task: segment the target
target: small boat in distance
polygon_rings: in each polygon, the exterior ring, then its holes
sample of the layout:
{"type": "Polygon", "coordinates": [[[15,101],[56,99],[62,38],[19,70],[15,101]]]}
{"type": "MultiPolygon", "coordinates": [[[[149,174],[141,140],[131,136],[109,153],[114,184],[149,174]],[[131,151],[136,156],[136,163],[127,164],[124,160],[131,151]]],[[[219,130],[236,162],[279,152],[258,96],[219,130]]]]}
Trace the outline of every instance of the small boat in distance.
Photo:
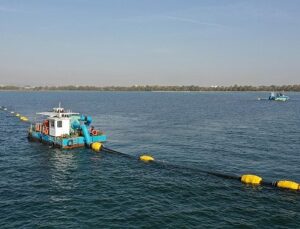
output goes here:
{"type": "Polygon", "coordinates": [[[280,93],[276,92],[278,93],[272,92],[271,91],[269,98],[268,98],[269,100],[280,101],[286,101],[290,98],[288,96],[281,94],[283,93],[280,93]]]}
{"type": "Polygon", "coordinates": [[[101,131],[97,130],[92,126],[90,126],[92,119],[90,116],[86,116],[76,113],[69,111],[65,111],[59,104],[59,107],[55,108],[50,112],[42,112],[36,114],[42,115],[47,117],[44,121],[36,123],[32,123],[28,131],[28,139],[32,141],[38,141],[45,144],[55,147],[64,149],[68,149],[82,147],[86,146],[90,147],[93,143],[106,141],[106,136],[101,131]]]}
{"type": "Polygon", "coordinates": [[[281,101],[285,102],[285,101],[289,100],[289,96],[287,96],[281,93],[275,92],[271,92],[268,98],[258,98],[258,100],[262,100],[277,101],[281,101]]]}

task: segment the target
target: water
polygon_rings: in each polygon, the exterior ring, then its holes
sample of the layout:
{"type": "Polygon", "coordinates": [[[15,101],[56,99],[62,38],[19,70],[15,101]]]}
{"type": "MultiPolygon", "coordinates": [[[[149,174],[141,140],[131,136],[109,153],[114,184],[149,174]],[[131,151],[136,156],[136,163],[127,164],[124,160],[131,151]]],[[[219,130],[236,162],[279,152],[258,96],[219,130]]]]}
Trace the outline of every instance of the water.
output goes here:
{"type": "MultiPolygon", "coordinates": [[[[245,185],[235,180],[228,180],[184,169],[170,169],[150,164],[145,164],[136,160],[108,153],[96,153],[86,149],[63,151],[27,141],[26,136],[27,124],[22,122],[7,112],[0,111],[0,228],[180,228],[230,228],[234,227],[251,228],[300,228],[300,194],[296,192],[267,187],[254,187],[245,185]]],[[[151,154],[158,160],[173,164],[213,171],[241,175],[247,173],[257,174],[269,181],[288,179],[300,182],[299,154],[300,150],[300,93],[289,93],[292,100],[285,103],[264,101],[256,101],[257,97],[265,97],[267,93],[180,93],[56,92],[0,92],[0,104],[29,117],[34,120],[36,112],[47,110],[57,105],[60,100],[64,107],[93,116],[93,125],[105,131],[108,136],[107,147],[135,156],[145,153],[151,154]]]]}

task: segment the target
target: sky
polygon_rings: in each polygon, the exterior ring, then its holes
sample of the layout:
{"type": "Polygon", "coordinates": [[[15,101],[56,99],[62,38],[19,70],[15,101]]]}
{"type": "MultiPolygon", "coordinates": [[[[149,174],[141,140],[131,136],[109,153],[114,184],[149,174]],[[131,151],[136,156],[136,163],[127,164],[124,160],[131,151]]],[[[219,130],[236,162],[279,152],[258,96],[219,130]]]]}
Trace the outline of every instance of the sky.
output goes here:
{"type": "Polygon", "coordinates": [[[300,1],[296,0],[0,0],[0,85],[25,85],[40,86],[79,85],[108,86],[155,85],[197,85],[201,86],[222,85],[269,85],[300,84],[300,1]]]}

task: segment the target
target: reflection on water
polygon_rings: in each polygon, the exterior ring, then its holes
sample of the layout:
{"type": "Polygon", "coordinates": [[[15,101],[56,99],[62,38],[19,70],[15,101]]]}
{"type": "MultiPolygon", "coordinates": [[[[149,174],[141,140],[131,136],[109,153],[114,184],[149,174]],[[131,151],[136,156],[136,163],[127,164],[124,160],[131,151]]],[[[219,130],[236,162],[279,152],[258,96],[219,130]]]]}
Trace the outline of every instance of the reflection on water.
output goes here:
{"type": "Polygon", "coordinates": [[[51,178],[52,186],[57,189],[60,190],[71,190],[76,188],[76,183],[74,183],[71,176],[72,172],[76,171],[78,167],[77,162],[75,155],[75,152],[65,152],[58,149],[55,149],[51,159],[50,159],[49,163],[51,163],[51,178]]]}

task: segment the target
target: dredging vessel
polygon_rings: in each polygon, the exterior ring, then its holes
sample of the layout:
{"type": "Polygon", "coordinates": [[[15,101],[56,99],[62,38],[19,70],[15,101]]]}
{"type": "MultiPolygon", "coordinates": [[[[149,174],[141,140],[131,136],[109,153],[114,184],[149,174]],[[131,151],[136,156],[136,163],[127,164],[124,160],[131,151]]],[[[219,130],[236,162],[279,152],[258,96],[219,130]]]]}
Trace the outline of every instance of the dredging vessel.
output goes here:
{"type": "Polygon", "coordinates": [[[271,92],[269,98],[268,98],[269,100],[282,101],[287,101],[289,98],[289,96],[284,95],[281,93],[279,93],[271,92]]]}
{"type": "Polygon", "coordinates": [[[41,122],[32,123],[28,131],[28,139],[32,141],[36,141],[55,147],[65,149],[69,149],[87,146],[90,147],[94,144],[95,145],[106,141],[106,136],[103,132],[98,130],[91,126],[92,118],[89,116],[82,115],[82,114],[69,111],[65,111],[59,104],[59,107],[53,108],[53,110],[49,112],[41,112],[36,114],[41,115],[47,117],[41,122]]]}

